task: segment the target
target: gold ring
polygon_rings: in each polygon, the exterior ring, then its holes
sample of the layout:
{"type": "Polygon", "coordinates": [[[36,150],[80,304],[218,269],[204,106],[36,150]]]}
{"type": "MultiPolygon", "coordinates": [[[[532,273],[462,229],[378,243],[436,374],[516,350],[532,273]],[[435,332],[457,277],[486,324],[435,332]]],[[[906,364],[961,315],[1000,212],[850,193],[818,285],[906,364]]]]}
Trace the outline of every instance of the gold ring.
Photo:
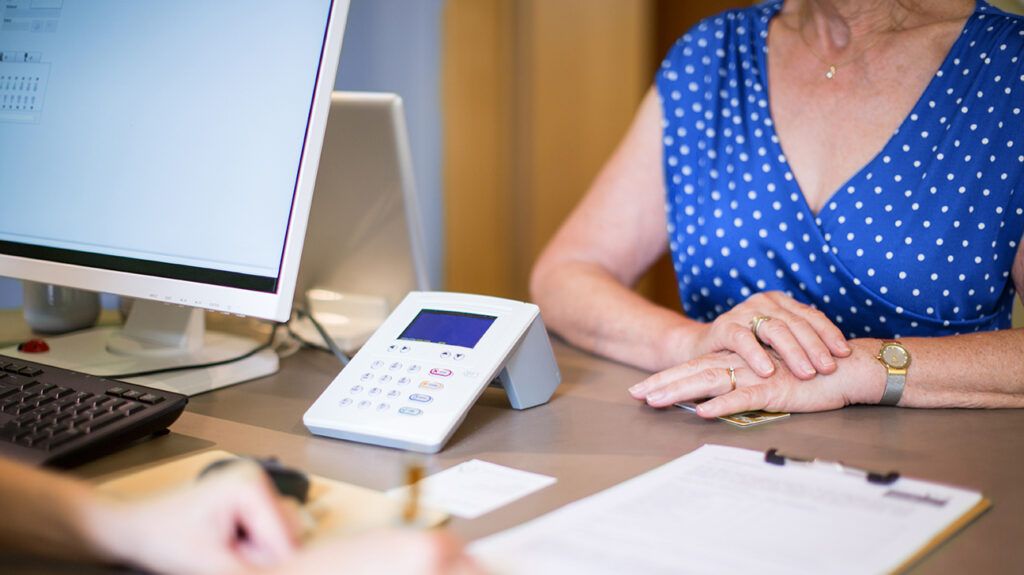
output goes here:
{"type": "Polygon", "coordinates": [[[736,378],[735,373],[735,368],[729,366],[728,371],[730,379],[730,383],[731,387],[730,391],[736,390],[737,386],[736,378]]]}
{"type": "Polygon", "coordinates": [[[770,316],[762,315],[757,315],[750,322],[750,328],[758,343],[763,347],[768,347],[770,346],[759,337],[759,329],[763,323],[772,319],[770,316]]]}

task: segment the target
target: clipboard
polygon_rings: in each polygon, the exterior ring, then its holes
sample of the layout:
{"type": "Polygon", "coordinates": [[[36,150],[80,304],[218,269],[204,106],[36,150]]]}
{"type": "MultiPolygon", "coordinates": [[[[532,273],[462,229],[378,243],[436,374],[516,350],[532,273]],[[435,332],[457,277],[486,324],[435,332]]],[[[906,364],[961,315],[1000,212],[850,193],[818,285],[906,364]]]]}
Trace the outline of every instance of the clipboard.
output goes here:
{"type": "Polygon", "coordinates": [[[586,572],[592,575],[612,575],[623,571],[651,573],[685,573],[755,572],[760,575],[802,573],[903,573],[990,508],[991,502],[976,491],[904,477],[895,472],[877,473],[834,462],[783,456],[777,450],[766,452],[718,445],[707,445],[646,473],[509,530],[474,542],[469,550],[484,567],[502,575],[586,572]],[[768,454],[783,461],[769,461],[768,454]]]}
{"type": "MultiPolygon", "coordinates": [[[[883,472],[872,471],[851,466],[838,461],[826,461],[815,458],[809,459],[783,455],[775,448],[771,448],[765,452],[765,462],[774,465],[794,465],[822,466],[847,475],[862,476],[867,482],[882,485],[892,485],[899,479],[899,473],[895,471],[883,472]]],[[[895,569],[891,573],[902,573],[910,570],[913,566],[954,536],[987,511],[991,506],[991,501],[983,495],[975,506],[971,508],[954,521],[895,569]]]]}

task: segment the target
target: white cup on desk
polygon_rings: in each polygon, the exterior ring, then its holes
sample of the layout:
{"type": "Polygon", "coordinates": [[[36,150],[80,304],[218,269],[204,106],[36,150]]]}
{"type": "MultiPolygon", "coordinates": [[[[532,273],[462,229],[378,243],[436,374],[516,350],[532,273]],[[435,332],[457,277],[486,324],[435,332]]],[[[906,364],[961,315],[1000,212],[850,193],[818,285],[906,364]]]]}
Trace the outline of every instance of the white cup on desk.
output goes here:
{"type": "Polygon", "coordinates": [[[23,281],[23,310],[25,321],[34,332],[44,334],[55,334],[64,333],[93,326],[97,320],[100,312],[100,299],[98,293],[89,291],[42,283],[23,281]]]}

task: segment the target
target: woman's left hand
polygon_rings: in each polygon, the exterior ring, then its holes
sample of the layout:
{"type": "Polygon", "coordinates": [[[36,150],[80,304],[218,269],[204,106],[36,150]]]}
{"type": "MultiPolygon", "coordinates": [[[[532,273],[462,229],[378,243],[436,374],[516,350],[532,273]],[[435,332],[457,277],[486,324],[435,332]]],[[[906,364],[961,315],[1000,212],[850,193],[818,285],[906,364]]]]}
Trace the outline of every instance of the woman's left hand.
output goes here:
{"type": "Polygon", "coordinates": [[[874,357],[881,343],[873,338],[848,341],[853,352],[849,357],[837,359],[838,368],[833,374],[819,375],[810,380],[800,380],[775,356],[776,370],[769,377],[759,377],[737,354],[730,352],[717,352],[697,358],[653,375],[629,389],[630,394],[654,407],[666,407],[678,402],[687,402],[713,398],[698,405],[697,412],[701,417],[712,418],[753,410],[776,412],[810,412],[837,409],[855,403],[873,404],[879,402],[885,383],[885,369],[874,357]],[[735,377],[730,376],[729,368],[733,368],[735,377]]]}

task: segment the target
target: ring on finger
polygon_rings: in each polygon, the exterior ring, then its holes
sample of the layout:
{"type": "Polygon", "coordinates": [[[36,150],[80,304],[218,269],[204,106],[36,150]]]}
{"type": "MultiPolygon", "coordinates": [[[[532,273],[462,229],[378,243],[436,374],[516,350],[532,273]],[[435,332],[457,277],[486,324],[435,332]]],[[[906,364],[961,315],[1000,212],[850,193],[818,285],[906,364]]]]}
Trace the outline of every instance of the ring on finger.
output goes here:
{"type": "Polygon", "coordinates": [[[750,322],[750,328],[758,343],[763,347],[770,347],[759,335],[759,330],[762,324],[772,319],[770,316],[762,315],[756,315],[750,322]]]}
{"type": "Polygon", "coordinates": [[[730,391],[735,391],[737,387],[737,383],[736,379],[735,368],[729,366],[728,370],[730,383],[730,391]]]}

